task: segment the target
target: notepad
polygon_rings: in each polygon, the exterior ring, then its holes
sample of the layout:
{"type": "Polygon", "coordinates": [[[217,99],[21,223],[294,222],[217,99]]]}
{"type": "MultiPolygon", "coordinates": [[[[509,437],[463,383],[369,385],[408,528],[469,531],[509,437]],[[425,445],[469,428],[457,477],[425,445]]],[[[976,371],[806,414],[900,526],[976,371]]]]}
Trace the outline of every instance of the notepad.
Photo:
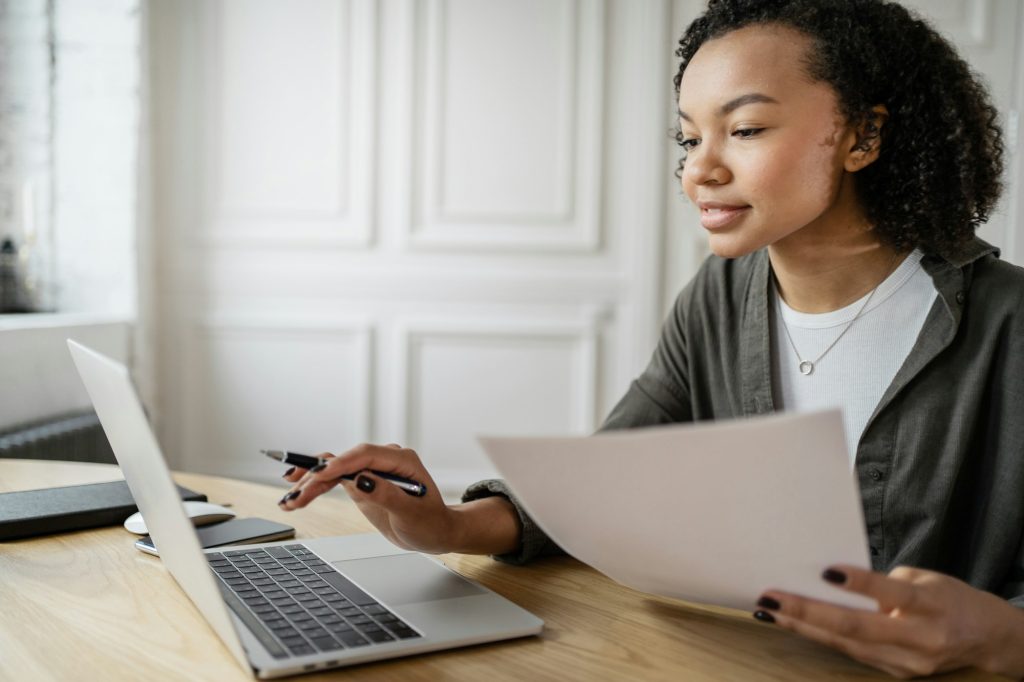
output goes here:
{"type": "MultiPolygon", "coordinates": [[[[12,492],[0,494],[0,540],[9,540],[89,528],[120,524],[138,509],[125,481],[119,480],[110,482],[12,492]]],[[[207,501],[207,496],[177,485],[182,500],[207,501]]]]}

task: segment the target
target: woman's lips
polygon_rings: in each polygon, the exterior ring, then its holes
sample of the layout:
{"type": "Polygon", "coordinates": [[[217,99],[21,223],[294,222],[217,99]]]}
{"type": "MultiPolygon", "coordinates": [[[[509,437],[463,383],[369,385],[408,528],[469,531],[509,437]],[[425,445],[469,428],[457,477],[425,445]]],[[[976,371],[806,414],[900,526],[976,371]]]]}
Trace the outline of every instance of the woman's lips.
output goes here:
{"type": "Polygon", "coordinates": [[[706,229],[713,230],[724,228],[740,218],[749,210],[750,206],[732,206],[706,207],[702,206],[700,214],[701,225],[706,229]]]}

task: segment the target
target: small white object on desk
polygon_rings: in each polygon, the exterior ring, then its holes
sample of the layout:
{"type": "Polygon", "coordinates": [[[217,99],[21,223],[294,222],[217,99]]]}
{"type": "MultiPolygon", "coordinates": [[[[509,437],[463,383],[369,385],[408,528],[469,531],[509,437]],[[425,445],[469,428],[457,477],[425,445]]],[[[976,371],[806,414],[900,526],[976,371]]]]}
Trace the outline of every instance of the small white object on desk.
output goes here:
{"type": "MultiPolygon", "coordinates": [[[[182,501],[183,505],[187,514],[195,526],[204,526],[233,518],[237,515],[231,510],[225,507],[211,503],[196,501],[182,501]]],[[[124,523],[124,527],[130,532],[142,535],[149,533],[141,512],[136,512],[127,518],[124,523]]]]}

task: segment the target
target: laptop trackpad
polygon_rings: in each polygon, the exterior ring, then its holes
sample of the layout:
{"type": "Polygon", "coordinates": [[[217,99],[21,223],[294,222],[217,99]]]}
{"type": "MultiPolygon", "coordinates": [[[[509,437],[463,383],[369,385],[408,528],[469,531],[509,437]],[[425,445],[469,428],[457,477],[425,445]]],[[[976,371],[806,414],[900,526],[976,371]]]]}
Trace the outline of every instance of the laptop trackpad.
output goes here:
{"type": "Polygon", "coordinates": [[[419,554],[398,555],[341,561],[331,563],[350,579],[380,601],[394,606],[468,596],[485,593],[483,589],[419,554]]]}

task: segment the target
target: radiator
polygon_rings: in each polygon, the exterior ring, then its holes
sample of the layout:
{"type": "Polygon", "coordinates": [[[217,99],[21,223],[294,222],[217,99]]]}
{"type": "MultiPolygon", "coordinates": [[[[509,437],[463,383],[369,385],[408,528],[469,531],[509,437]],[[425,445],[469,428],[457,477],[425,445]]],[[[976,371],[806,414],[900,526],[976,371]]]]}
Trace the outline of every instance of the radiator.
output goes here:
{"type": "Polygon", "coordinates": [[[21,425],[0,431],[0,458],[15,458],[106,463],[116,463],[113,453],[95,412],[89,411],[48,418],[44,420],[21,425]]]}

